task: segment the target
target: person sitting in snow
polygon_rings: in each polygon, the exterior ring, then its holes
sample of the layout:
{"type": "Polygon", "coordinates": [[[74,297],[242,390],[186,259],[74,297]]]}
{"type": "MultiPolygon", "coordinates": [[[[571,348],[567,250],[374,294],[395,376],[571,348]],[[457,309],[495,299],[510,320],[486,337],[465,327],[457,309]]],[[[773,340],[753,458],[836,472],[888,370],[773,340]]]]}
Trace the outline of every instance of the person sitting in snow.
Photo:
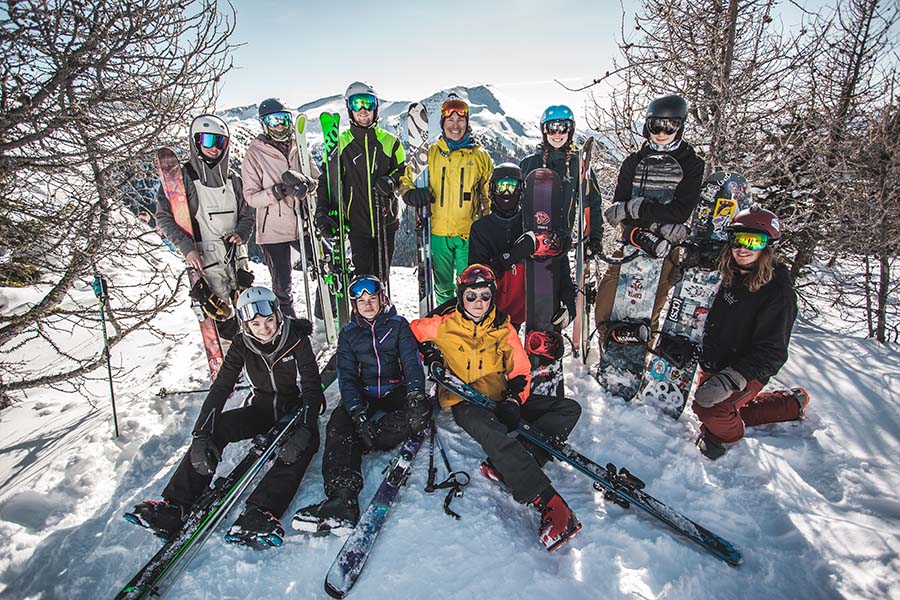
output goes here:
{"type": "Polygon", "coordinates": [[[410,325],[427,368],[434,363],[442,363],[455,375],[497,403],[491,410],[465,402],[447,390],[439,389],[439,401],[442,407],[451,409],[454,420],[482,446],[489,458],[481,464],[481,472],[489,478],[504,483],[517,501],[534,506],[541,513],[540,540],[548,550],[553,551],[577,533],[582,526],[567,504],[554,488],[542,468],[550,457],[545,451],[509,435],[523,420],[563,441],[575,426],[581,414],[581,407],[571,399],[528,394],[530,379],[530,363],[517,333],[506,315],[495,308],[496,283],[494,273],[486,265],[474,264],[466,268],[457,279],[457,307],[442,314],[414,320],[410,325]]]}
{"type": "Polygon", "coordinates": [[[232,442],[250,438],[269,431],[278,419],[294,411],[300,411],[300,424],[287,434],[277,459],[246,501],[246,508],[225,536],[227,541],[262,548],[282,545],[284,533],[279,518],[287,509],[319,444],[318,417],[324,402],[321,379],[310,341],[313,326],[307,319],[295,319],[282,314],[275,294],[267,288],[251,287],[239,295],[237,311],[241,327],[225,357],[223,365],[204,402],[193,429],[191,446],[162,492],[163,501],[148,500],[140,503],[124,517],[131,522],[149,529],[165,540],[178,533],[193,504],[209,487],[226,445],[232,442]],[[253,389],[249,405],[225,411],[223,407],[234,389],[243,370],[253,389]]]}
{"type": "Polygon", "coordinates": [[[736,442],[743,437],[744,427],[800,419],[808,405],[809,397],[803,388],[760,393],[761,389],[780,369],[786,361],[791,330],[797,314],[797,301],[788,270],[776,257],[775,247],[781,237],[779,218],[773,213],[757,206],[737,213],[729,227],[729,243],[719,255],[718,267],[722,277],[721,286],[708,313],[702,343],[700,384],[695,393],[692,408],[701,421],[701,432],[696,443],[703,454],[714,461],[726,452],[726,444],[736,442]]]}
{"type": "Polygon", "coordinates": [[[322,469],[327,500],[299,509],[291,522],[294,529],[321,534],[355,527],[359,518],[358,496],[363,487],[361,465],[363,452],[392,449],[411,436],[424,430],[431,420],[432,405],[425,396],[425,377],[417,351],[417,345],[406,319],[398,314],[388,298],[382,281],[373,275],[363,275],[354,279],[348,287],[353,313],[351,321],[340,330],[337,351],[337,368],[342,403],[333,410],[327,426],[322,469]],[[377,412],[387,413],[375,419],[377,412]]]}

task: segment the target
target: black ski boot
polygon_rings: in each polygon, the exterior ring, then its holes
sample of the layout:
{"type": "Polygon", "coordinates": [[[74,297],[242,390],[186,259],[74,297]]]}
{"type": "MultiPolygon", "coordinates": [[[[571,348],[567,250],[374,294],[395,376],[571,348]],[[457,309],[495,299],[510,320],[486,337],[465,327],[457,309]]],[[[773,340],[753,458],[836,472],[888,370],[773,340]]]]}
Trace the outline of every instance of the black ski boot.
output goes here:
{"type": "Polygon", "coordinates": [[[141,527],[152,530],[154,534],[166,541],[178,533],[182,526],[187,515],[187,511],[181,506],[167,500],[158,501],[148,500],[135,505],[132,512],[127,512],[123,515],[126,520],[141,527]]]}
{"type": "Polygon", "coordinates": [[[248,505],[245,510],[231,527],[225,536],[225,541],[238,544],[243,544],[260,550],[272,547],[282,547],[285,531],[280,522],[271,512],[260,507],[248,505]]]}
{"type": "Polygon", "coordinates": [[[297,530],[317,534],[324,534],[333,533],[340,534],[348,532],[354,528],[358,522],[360,514],[358,501],[356,495],[348,491],[341,491],[325,501],[299,509],[295,514],[292,520],[292,527],[297,530]]]}

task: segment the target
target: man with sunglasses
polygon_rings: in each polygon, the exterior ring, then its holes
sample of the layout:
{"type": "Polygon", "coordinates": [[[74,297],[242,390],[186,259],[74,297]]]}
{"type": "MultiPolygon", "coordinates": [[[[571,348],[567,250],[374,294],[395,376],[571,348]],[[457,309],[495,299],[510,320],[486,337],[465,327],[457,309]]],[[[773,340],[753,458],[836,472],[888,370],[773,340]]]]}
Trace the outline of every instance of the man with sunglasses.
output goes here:
{"type": "Polygon", "coordinates": [[[163,500],[148,500],[140,503],[124,518],[167,539],[179,531],[192,506],[210,486],[227,444],[268,432],[279,418],[299,410],[299,424],[286,435],[275,461],[246,500],[246,508],[225,535],[225,540],[261,549],[282,546],[285,533],[279,519],[289,506],[319,445],[318,417],[325,400],[320,375],[311,343],[312,325],[307,319],[295,319],[281,314],[277,298],[271,290],[263,287],[251,287],[241,293],[236,306],[240,329],[227,353],[222,367],[203,403],[193,429],[190,447],[162,492],[163,500]],[[249,403],[224,410],[242,374],[252,386],[249,403]]]}
{"type": "MultiPolygon", "coordinates": [[[[248,203],[256,209],[256,240],[262,250],[271,278],[273,291],[278,299],[281,311],[291,317],[295,316],[292,295],[292,266],[291,247],[300,252],[301,239],[297,214],[304,197],[315,190],[316,180],[302,176],[299,153],[294,138],[293,115],[281,101],[270,97],[259,104],[258,113],[263,132],[251,141],[241,166],[244,182],[244,194],[248,203]],[[282,176],[288,169],[302,182],[294,186],[284,184],[282,176]]],[[[308,234],[302,241],[306,246],[307,256],[312,256],[312,248],[308,234]]],[[[310,158],[309,171],[316,177],[320,173],[310,158]]]]}
{"type": "Polygon", "coordinates": [[[171,206],[162,185],[158,190],[156,217],[157,225],[182,254],[187,264],[201,276],[190,295],[197,300],[206,314],[215,320],[221,338],[230,340],[237,331],[237,323],[233,316],[232,306],[238,293],[252,284],[253,277],[248,268],[244,246],[251,234],[254,223],[254,211],[244,200],[241,176],[229,168],[229,130],[227,124],[216,115],[204,114],[193,119],[189,129],[189,157],[182,167],[182,172],[194,236],[187,235],[176,223],[171,206]],[[233,261],[228,261],[229,256],[238,257],[233,261]]]}
{"type": "MultiPolygon", "coordinates": [[[[389,272],[394,250],[394,242],[399,223],[399,217],[396,193],[405,164],[405,154],[401,144],[397,138],[378,126],[378,114],[379,100],[372,86],[362,82],[354,82],[346,89],[345,98],[351,128],[341,133],[338,140],[344,222],[349,229],[349,239],[355,272],[374,274],[389,287],[389,272]]],[[[316,225],[323,236],[332,237],[337,233],[337,221],[328,214],[338,210],[333,198],[329,197],[325,171],[323,166],[317,193],[316,225]]]]}
{"type": "Polygon", "coordinates": [[[430,210],[431,243],[436,304],[440,305],[454,298],[455,277],[468,265],[470,227],[477,218],[490,212],[488,185],[493,168],[493,162],[486,150],[475,141],[469,122],[469,105],[453,93],[441,106],[440,122],[442,135],[428,150],[428,186],[416,189],[411,168],[407,170],[401,181],[401,190],[405,204],[415,207],[429,206],[430,210]]]}
{"type": "Polygon", "coordinates": [[[781,236],[780,220],[773,212],[757,207],[738,212],[729,226],[729,243],[721,252],[718,263],[722,283],[706,319],[702,341],[700,384],[695,392],[692,408],[701,423],[697,446],[708,459],[715,460],[726,452],[727,444],[733,444],[743,437],[745,427],[801,419],[810,399],[803,388],[760,393],[761,389],[781,368],[787,359],[790,336],[797,313],[796,296],[788,269],[774,253],[781,236]]]}
{"type": "Polygon", "coordinates": [[[431,420],[432,407],[425,394],[425,377],[417,351],[417,344],[406,319],[398,315],[388,298],[383,283],[376,276],[364,275],[354,279],[347,288],[354,314],[340,332],[337,350],[337,365],[341,402],[334,410],[327,425],[322,467],[326,500],[298,510],[291,523],[295,529],[321,534],[355,527],[359,517],[358,495],[364,486],[361,465],[363,452],[392,449],[415,433],[422,432],[431,420]]]}
{"type": "MultiPolygon", "coordinates": [[[[655,99],[648,105],[643,130],[645,141],[639,150],[629,155],[621,165],[611,206],[604,213],[607,222],[613,227],[621,225],[624,240],[632,239],[632,232],[637,229],[647,229],[662,237],[673,246],[684,242],[689,232],[686,223],[699,202],[705,163],[695,152],[692,146],[683,139],[684,127],[688,112],[687,102],[679,95],[667,95],[655,99]],[[633,197],[634,182],[649,178],[654,156],[667,155],[677,161],[681,173],[680,179],[672,182],[674,189],[669,203],[663,203],[647,200],[640,196],[633,197]]],[[[595,313],[601,355],[603,351],[603,342],[615,299],[620,269],[620,264],[610,264],[598,285],[595,313]]],[[[673,284],[670,277],[674,264],[667,256],[663,263],[652,311],[651,328],[656,331],[661,309],[673,284]]],[[[591,240],[593,250],[598,254],[602,253],[602,239],[591,240]]]]}
{"type": "Polygon", "coordinates": [[[409,325],[418,342],[426,368],[435,362],[445,364],[447,369],[477,390],[497,403],[493,410],[470,404],[445,389],[438,389],[438,399],[442,408],[450,408],[455,421],[482,446],[488,457],[481,465],[481,471],[487,478],[504,483],[517,502],[532,505],[540,514],[539,540],[551,552],[580,531],[581,525],[566,503],[553,487],[543,468],[549,457],[545,451],[510,435],[523,420],[561,440],[565,440],[579,419],[582,408],[572,399],[530,394],[530,364],[517,332],[505,314],[497,310],[495,303],[496,280],[491,268],[482,264],[473,264],[464,269],[457,280],[457,307],[441,314],[415,320],[409,325]]]}

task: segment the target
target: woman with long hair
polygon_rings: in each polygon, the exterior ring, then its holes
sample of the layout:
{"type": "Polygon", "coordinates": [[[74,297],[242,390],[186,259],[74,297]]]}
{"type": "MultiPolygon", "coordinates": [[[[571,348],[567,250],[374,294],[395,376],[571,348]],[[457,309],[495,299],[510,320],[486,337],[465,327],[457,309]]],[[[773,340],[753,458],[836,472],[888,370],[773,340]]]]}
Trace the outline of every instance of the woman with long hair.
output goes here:
{"type": "Polygon", "coordinates": [[[718,268],[721,274],[721,286],[707,316],[702,347],[700,384],[695,393],[692,409],[701,421],[701,432],[697,444],[703,454],[714,461],[724,454],[728,443],[736,442],[743,437],[744,427],[800,419],[810,399],[803,388],[760,393],[765,384],[778,372],[787,359],[790,334],[797,312],[797,302],[789,272],[774,251],[782,233],[778,216],[757,206],[737,213],[730,227],[729,242],[719,255],[718,268]]]}

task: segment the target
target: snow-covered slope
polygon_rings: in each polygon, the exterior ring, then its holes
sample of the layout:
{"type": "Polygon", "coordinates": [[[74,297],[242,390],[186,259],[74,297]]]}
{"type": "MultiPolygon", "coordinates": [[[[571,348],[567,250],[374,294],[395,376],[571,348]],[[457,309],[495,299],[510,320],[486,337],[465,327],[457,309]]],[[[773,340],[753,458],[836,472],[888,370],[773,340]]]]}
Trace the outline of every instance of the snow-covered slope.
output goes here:
{"type": "MultiPolygon", "coordinates": [[[[870,341],[840,336],[802,322],[793,338],[790,360],[778,379],[785,384],[806,386],[813,398],[805,420],[748,430],[747,438],[714,464],[700,457],[692,443],[699,424],[689,413],[676,422],[641,404],[628,405],[604,392],[576,361],[567,360],[567,393],[581,403],[584,413],[570,440],[575,447],[599,462],[626,466],[645,481],[649,492],[742,548],[745,563],[730,568],[641,514],[604,501],[585,478],[556,462],[546,471],[584,524],[583,530],[558,552],[549,555],[536,541],[537,514],[476,473],[483,453],[444,411],[438,419],[453,467],[471,472],[472,482],[453,506],[463,517],[455,522],[442,511],[443,494],[424,493],[428,456],[421,454],[351,599],[409,598],[717,598],[897,598],[900,587],[900,475],[893,452],[900,440],[898,352],[870,341]]],[[[115,348],[113,362],[134,369],[127,381],[117,381],[120,439],[113,440],[103,373],[97,373],[95,408],[80,398],[42,389],[2,414],[0,431],[0,595],[4,598],[110,598],[157,549],[158,540],[121,519],[121,513],[140,500],[157,497],[184,450],[203,394],[155,397],[160,387],[179,389],[203,386],[206,367],[194,317],[186,304],[157,324],[165,332],[184,334],[182,342],[161,341],[147,334],[115,348]]],[[[325,597],[321,582],[343,540],[307,537],[289,530],[285,547],[260,553],[223,543],[220,530],[207,544],[169,598],[325,597]]],[[[415,271],[398,267],[391,278],[400,314],[415,314],[415,271]]],[[[321,451],[311,466],[290,511],[322,498],[321,451]]],[[[364,502],[371,496],[390,453],[366,456],[364,502]]],[[[226,453],[226,468],[238,453],[233,446],[226,453]]],[[[113,286],[128,274],[111,272],[113,286]]],[[[265,269],[255,266],[257,276],[265,282],[265,269]]]]}

